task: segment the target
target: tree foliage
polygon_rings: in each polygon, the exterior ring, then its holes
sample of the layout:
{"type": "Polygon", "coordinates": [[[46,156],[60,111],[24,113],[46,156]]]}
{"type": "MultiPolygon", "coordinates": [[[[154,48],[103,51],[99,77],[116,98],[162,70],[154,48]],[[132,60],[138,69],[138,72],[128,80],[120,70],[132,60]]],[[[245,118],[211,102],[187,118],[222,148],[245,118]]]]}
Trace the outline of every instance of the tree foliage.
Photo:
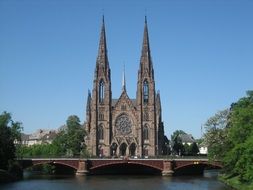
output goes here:
{"type": "Polygon", "coordinates": [[[224,164],[224,168],[225,172],[231,176],[238,176],[241,181],[249,182],[253,180],[253,91],[249,91],[246,97],[241,98],[240,100],[232,104],[229,110],[224,111],[218,113],[207,121],[206,126],[207,131],[205,135],[205,138],[208,143],[208,149],[210,158],[215,159],[220,159],[224,164]]]}
{"type": "Polygon", "coordinates": [[[182,130],[176,130],[176,132],[175,130],[171,136],[171,141],[175,141],[177,137],[181,134],[185,134],[187,133],[182,130]]]}
{"type": "Polygon", "coordinates": [[[189,150],[190,148],[189,155],[193,155],[193,156],[198,154],[199,153],[199,149],[197,144],[198,143],[194,142],[190,145],[190,146],[189,150]]]}
{"type": "Polygon", "coordinates": [[[76,116],[74,115],[70,115],[67,120],[65,128],[61,130],[53,141],[52,144],[45,144],[33,145],[28,147],[24,146],[21,148],[20,152],[22,152],[23,157],[57,157],[55,156],[62,157],[66,157],[83,156],[87,156],[85,155],[86,151],[85,152],[86,148],[84,144],[85,131],[83,127],[80,123],[80,119],[76,116]]]}
{"type": "Polygon", "coordinates": [[[225,109],[225,110],[217,112],[215,115],[208,119],[206,123],[205,124],[206,134],[205,132],[204,138],[208,145],[208,154],[211,159],[221,159],[225,156],[224,155],[229,148],[230,145],[229,140],[227,137],[228,133],[227,134],[228,126],[228,117],[230,112],[229,109],[225,109]]]}
{"type": "Polygon", "coordinates": [[[35,144],[31,146],[22,146],[22,156],[25,157],[47,157],[45,158],[59,156],[59,154],[57,146],[54,144],[35,144]]]}
{"type": "Polygon", "coordinates": [[[70,115],[72,116],[69,116],[66,122],[66,126],[67,128],[59,133],[59,134],[55,140],[54,143],[58,145],[59,149],[60,152],[68,156],[79,155],[84,151],[85,147],[84,142],[84,138],[86,134],[84,129],[80,123],[80,119],[76,116],[74,115],[70,115]]]}
{"type": "Polygon", "coordinates": [[[182,139],[178,136],[181,134],[187,134],[182,130],[176,130],[176,132],[175,130],[171,136],[172,148],[172,152],[175,154],[180,155],[184,154],[185,150],[185,148],[183,144],[182,143],[182,139]]]}
{"type": "Polygon", "coordinates": [[[16,156],[16,148],[14,142],[15,141],[20,141],[21,137],[21,133],[22,127],[20,122],[14,122],[11,117],[11,114],[6,112],[3,112],[0,116],[0,168],[5,170],[9,169],[10,165],[10,164],[14,159],[16,156]]]}

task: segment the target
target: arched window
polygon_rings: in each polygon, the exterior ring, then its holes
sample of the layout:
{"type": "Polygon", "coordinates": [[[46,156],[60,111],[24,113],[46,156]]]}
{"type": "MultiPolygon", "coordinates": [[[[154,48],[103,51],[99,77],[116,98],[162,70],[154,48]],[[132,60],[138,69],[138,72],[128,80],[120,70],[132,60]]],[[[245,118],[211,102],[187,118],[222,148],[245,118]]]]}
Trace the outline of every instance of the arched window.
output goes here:
{"type": "Polygon", "coordinates": [[[104,114],[100,113],[99,114],[99,119],[100,121],[104,120],[104,114]]]}
{"type": "Polygon", "coordinates": [[[131,156],[135,156],[136,154],[136,144],[134,143],[132,143],[129,148],[130,157],[131,156]]]}
{"type": "Polygon", "coordinates": [[[148,98],[149,94],[149,89],[148,82],[149,81],[145,80],[143,86],[143,95],[144,103],[148,103],[148,100],[149,96],[148,98]]]}
{"type": "Polygon", "coordinates": [[[99,125],[98,130],[98,140],[103,140],[104,138],[104,134],[103,125],[101,125],[103,124],[99,125]]]}
{"type": "Polygon", "coordinates": [[[148,132],[149,134],[148,127],[146,124],[143,128],[143,140],[148,140],[149,139],[149,135],[148,132]]]}
{"type": "Polygon", "coordinates": [[[105,89],[104,85],[104,81],[102,79],[99,84],[99,101],[100,103],[103,102],[104,98],[104,87],[105,89]]]}

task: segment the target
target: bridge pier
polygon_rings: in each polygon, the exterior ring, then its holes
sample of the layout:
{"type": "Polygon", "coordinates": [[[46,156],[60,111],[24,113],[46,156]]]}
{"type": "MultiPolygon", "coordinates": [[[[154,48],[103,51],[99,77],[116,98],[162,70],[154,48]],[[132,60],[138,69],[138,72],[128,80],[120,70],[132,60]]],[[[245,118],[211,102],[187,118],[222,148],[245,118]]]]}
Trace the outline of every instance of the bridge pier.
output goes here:
{"type": "Polygon", "coordinates": [[[89,172],[87,166],[87,160],[79,160],[78,167],[77,172],[76,170],[76,175],[81,176],[89,175],[88,174],[89,172]]]}
{"type": "Polygon", "coordinates": [[[163,160],[163,167],[162,176],[172,176],[174,172],[173,169],[173,161],[167,160],[163,160]]]}

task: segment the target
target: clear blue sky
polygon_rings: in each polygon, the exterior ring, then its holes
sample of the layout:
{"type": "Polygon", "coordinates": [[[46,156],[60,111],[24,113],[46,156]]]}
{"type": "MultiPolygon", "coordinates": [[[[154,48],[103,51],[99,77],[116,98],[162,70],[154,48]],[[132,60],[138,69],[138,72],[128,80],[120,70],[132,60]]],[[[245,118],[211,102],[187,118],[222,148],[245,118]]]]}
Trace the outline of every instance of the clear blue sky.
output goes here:
{"type": "Polygon", "coordinates": [[[73,114],[78,115],[82,122],[85,120],[85,108],[88,89],[92,88],[93,75],[97,55],[102,16],[104,12],[105,18],[108,50],[112,79],[112,94],[114,98],[119,98],[121,91],[121,78],[124,63],[126,71],[127,90],[130,97],[135,99],[137,84],[137,73],[139,66],[145,14],[147,14],[152,58],[155,71],[156,89],[160,90],[166,134],[169,135],[178,128],[192,134],[197,138],[201,136],[200,127],[207,119],[218,111],[228,107],[233,102],[244,96],[246,91],[252,89],[253,81],[253,1],[249,0],[155,0],[132,0],[128,1],[116,0],[35,0],[0,0],[0,112],[7,111],[12,113],[14,120],[22,121],[25,133],[30,133],[40,128],[57,128],[65,123],[68,116],[73,114]]]}

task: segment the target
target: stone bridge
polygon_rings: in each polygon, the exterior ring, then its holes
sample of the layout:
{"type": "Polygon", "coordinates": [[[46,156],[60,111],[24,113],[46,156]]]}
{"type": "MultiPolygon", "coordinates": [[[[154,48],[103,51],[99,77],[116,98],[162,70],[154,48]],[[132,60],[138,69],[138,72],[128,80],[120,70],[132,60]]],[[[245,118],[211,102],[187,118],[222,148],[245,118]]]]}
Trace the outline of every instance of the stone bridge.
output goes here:
{"type": "Polygon", "coordinates": [[[23,169],[33,166],[37,165],[46,164],[61,165],[70,167],[76,170],[76,174],[79,175],[96,174],[97,171],[105,171],[109,168],[117,169],[123,167],[127,170],[131,168],[151,169],[155,173],[159,173],[165,176],[169,176],[179,174],[183,174],[194,173],[198,174],[202,172],[206,168],[222,168],[220,161],[209,162],[208,159],[127,159],[129,158],[121,159],[88,159],[66,158],[25,158],[20,160],[23,169]]]}

